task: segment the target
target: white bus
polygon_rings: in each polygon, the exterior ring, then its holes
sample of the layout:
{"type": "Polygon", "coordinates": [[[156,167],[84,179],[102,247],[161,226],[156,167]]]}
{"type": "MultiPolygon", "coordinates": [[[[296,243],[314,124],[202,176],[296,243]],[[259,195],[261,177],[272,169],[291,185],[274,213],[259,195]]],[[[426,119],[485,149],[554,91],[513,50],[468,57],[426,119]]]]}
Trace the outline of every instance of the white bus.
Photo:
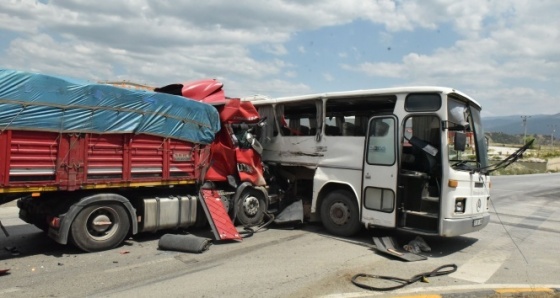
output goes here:
{"type": "Polygon", "coordinates": [[[424,235],[455,236],[479,230],[487,225],[490,217],[488,212],[490,177],[483,169],[488,166],[487,148],[481,120],[481,106],[474,100],[457,90],[441,87],[406,87],[318,94],[279,98],[248,97],[257,108],[261,117],[269,120],[258,136],[263,148],[263,160],[275,177],[284,177],[268,183],[270,196],[303,201],[310,221],[321,221],[330,233],[341,236],[353,236],[363,225],[367,228],[394,228],[424,235]]]}

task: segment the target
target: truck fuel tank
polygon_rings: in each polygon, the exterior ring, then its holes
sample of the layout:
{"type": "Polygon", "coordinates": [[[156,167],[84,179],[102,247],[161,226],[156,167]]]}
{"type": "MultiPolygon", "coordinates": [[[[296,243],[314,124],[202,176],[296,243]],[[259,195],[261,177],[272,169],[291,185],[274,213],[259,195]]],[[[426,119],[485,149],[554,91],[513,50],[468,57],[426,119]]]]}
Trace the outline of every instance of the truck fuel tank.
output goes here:
{"type": "Polygon", "coordinates": [[[186,195],[188,196],[172,196],[164,198],[147,198],[143,200],[144,204],[143,225],[142,231],[156,231],[164,229],[185,228],[193,225],[196,221],[196,211],[198,198],[195,196],[186,195]]]}

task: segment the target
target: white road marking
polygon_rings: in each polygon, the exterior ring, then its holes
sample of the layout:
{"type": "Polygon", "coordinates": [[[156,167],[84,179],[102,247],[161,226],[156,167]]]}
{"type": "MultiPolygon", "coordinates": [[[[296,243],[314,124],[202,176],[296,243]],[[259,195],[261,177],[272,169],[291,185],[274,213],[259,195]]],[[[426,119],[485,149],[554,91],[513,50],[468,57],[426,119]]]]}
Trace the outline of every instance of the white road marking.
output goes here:
{"type": "Polygon", "coordinates": [[[0,290],[0,295],[3,295],[4,294],[16,292],[21,290],[22,289],[15,287],[11,287],[13,288],[9,288],[0,290]]]}
{"type": "Polygon", "coordinates": [[[515,247],[510,238],[504,235],[495,240],[486,248],[477,253],[469,260],[465,263],[459,266],[457,271],[449,275],[451,277],[482,284],[486,282],[502,265],[509,257],[514,250],[515,247]]]}

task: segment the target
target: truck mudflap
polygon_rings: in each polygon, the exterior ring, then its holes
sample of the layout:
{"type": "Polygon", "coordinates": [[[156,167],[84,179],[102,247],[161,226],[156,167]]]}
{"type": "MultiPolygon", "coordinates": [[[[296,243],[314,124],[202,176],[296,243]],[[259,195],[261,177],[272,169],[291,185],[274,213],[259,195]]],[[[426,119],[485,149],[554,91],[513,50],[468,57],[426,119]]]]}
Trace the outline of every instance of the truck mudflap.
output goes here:
{"type": "Polygon", "coordinates": [[[217,240],[242,240],[242,238],[237,230],[223,205],[219,192],[211,189],[202,189],[200,192],[200,201],[212,229],[214,235],[217,240]]]}

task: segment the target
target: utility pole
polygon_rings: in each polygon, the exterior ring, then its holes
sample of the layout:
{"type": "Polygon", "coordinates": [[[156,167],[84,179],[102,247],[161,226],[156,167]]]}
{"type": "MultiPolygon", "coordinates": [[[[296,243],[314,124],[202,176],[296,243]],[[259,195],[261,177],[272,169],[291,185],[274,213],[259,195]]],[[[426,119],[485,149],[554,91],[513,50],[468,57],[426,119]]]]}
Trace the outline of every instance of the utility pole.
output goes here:
{"type": "Polygon", "coordinates": [[[524,127],[524,136],[522,142],[523,145],[526,141],[527,127],[527,119],[531,117],[532,116],[521,116],[522,120],[522,124],[524,127]]]}
{"type": "Polygon", "coordinates": [[[547,125],[547,126],[552,128],[551,137],[551,147],[553,147],[553,143],[555,131],[557,126],[558,125],[554,124],[552,125],[547,125]]]}

